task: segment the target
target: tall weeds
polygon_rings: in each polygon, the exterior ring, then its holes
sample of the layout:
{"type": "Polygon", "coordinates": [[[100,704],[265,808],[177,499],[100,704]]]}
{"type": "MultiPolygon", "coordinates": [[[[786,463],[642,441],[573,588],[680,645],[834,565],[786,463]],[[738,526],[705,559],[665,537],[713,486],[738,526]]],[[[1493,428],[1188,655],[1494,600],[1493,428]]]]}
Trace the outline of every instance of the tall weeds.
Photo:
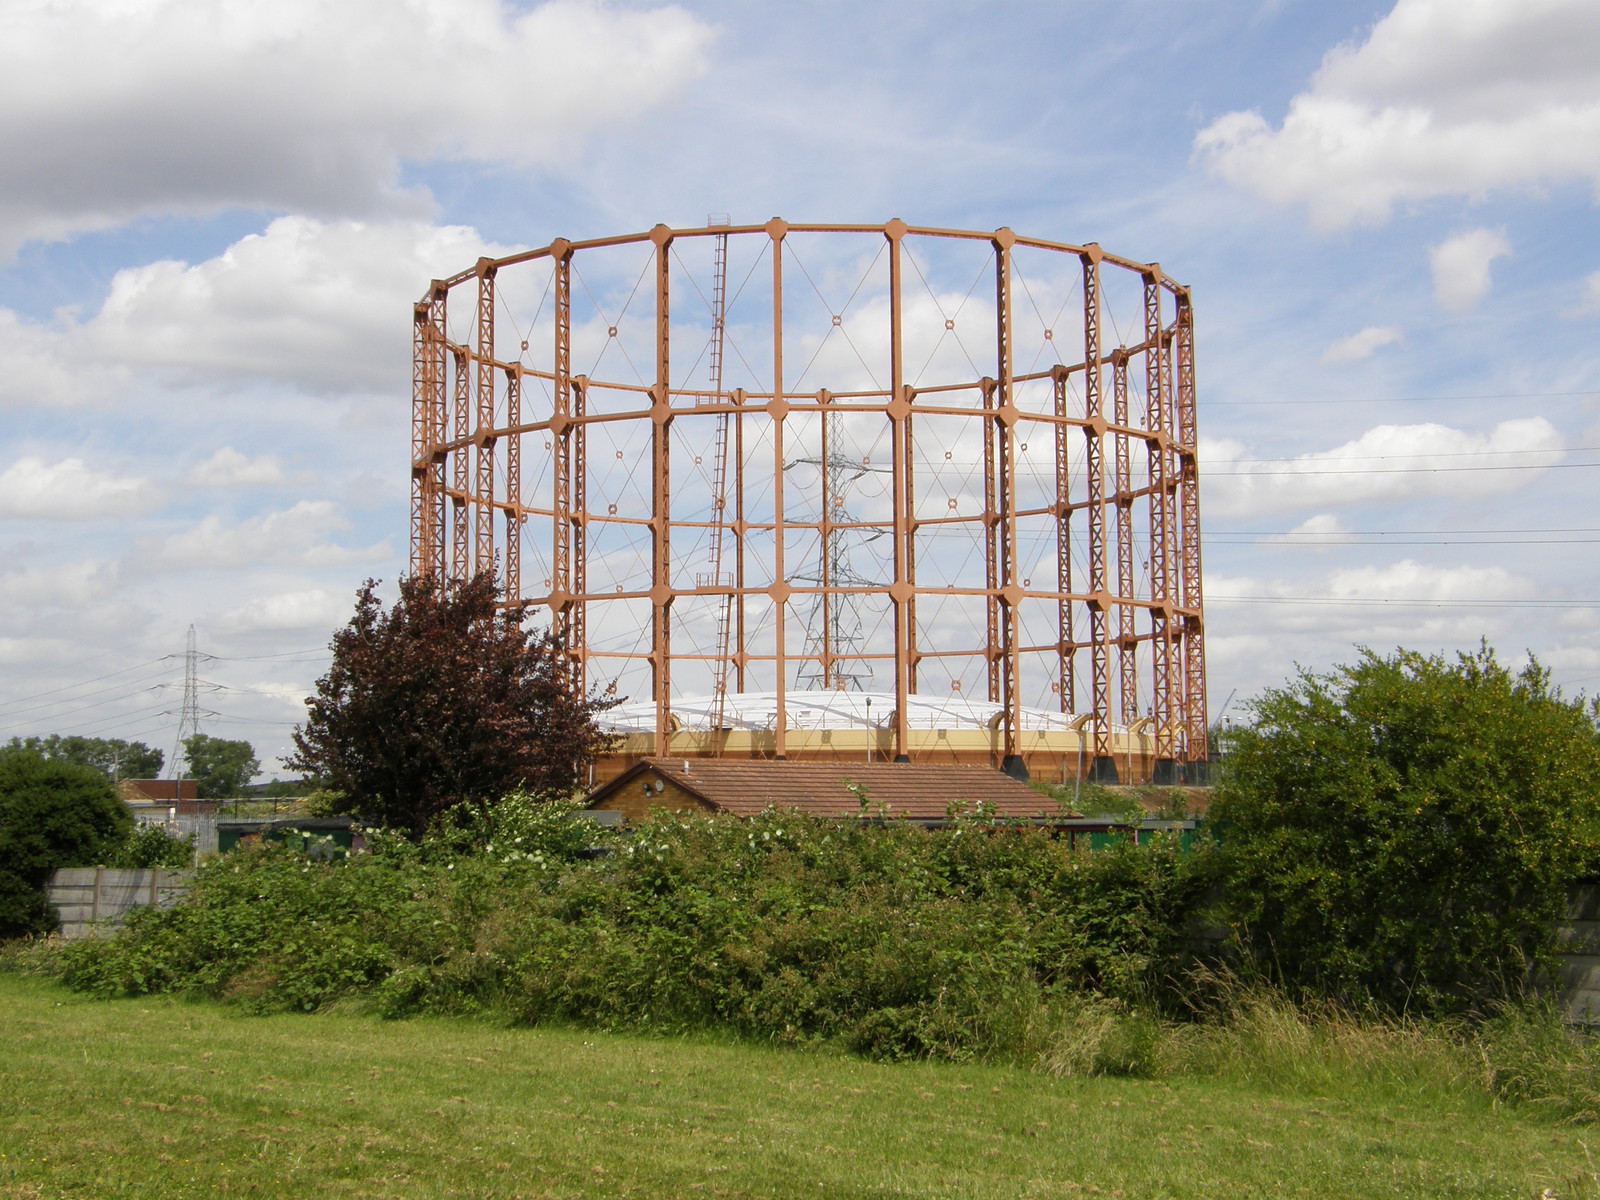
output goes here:
{"type": "Polygon", "coordinates": [[[1060,1076],[1132,1075],[1150,1077],[1192,1076],[1222,1079],[1261,1089],[1319,1096],[1443,1100],[1470,1104],[1535,1104],[1556,1118],[1589,1122],[1600,1119],[1600,1044],[1590,1035],[1567,1028],[1555,1007],[1532,1000],[1505,1007],[1490,1018],[1416,1018],[1373,1010],[1355,1011],[1330,1001],[1292,1000],[1274,985],[1223,970],[1197,968],[1187,980],[1193,1007],[1186,1020],[1159,1020],[1150,1010],[1097,997],[1079,997],[1057,1007],[1035,1056],[1037,1069],[1060,1076]]]}

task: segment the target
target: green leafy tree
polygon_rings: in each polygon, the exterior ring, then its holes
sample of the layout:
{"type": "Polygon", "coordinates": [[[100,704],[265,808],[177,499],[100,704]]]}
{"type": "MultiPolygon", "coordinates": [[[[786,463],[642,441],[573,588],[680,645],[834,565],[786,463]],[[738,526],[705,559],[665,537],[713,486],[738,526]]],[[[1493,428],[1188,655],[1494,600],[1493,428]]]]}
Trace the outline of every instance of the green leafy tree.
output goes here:
{"type": "Polygon", "coordinates": [[[56,923],[44,892],[51,873],[59,867],[96,865],[110,857],[132,832],[133,820],[106,777],[93,768],[19,751],[0,755],[0,938],[48,932],[56,923]]]}
{"type": "Polygon", "coordinates": [[[498,588],[485,573],[463,583],[439,583],[423,578],[402,579],[398,601],[385,612],[371,579],[359,590],[354,617],[333,639],[333,664],[308,701],[308,719],[294,734],[298,752],[287,764],[320,777],[343,811],[364,814],[390,826],[418,831],[459,802],[481,807],[519,788],[549,798],[567,795],[580,785],[591,759],[610,744],[593,719],[614,701],[578,692],[571,656],[554,632],[524,629],[524,606],[498,606],[498,588]]]}
{"type": "Polygon", "coordinates": [[[195,856],[195,841],[192,836],[171,834],[160,825],[148,824],[137,828],[108,858],[106,865],[116,868],[131,869],[179,868],[193,865],[195,856]]]}
{"type": "Polygon", "coordinates": [[[222,739],[200,733],[183,740],[189,776],[196,781],[196,793],[199,798],[225,798],[239,796],[250,781],[261,769],[249,741],[222,739]]]}
{"type": "Polygon", "coordinates": [[[258,789],[257,794],[265,798],[298,798],[302,797],[317,789],[317,781],[310,779],[294,779],[284,780],[274,779],[258,789]]]}
{"type": "Polygon", "coordinates": [[[1364,650],[1356,663],[1322,676],[1308,672],[1254,702],[1255,723],[1232,731],[1226,770],[1211,810],[1221,832],[1225,908],[1247,952],[1290,987],[1406,1009],[1447,1012],[1518,993],[1527,981],[1530,966],[1547,957],[1569,885],[1594,864],[1600,840],[1600,748],[1591,707],[1561,698],[1537,663],[1513,673],[1486,647],[1452,661],[1401,650],[1386,658],[1364,650]]]}
{"type": "Polygon", "coordinates": [[[115,782],[125,779],[150,779],[159,777],[163,759],[163,752],[141,742],[73,736],[50,735],[46,737],[13,737],[5,748],[6,752],[18,751],[36,754],[50,761],[62,761],[91,767],[101,772],[115,782]]]}

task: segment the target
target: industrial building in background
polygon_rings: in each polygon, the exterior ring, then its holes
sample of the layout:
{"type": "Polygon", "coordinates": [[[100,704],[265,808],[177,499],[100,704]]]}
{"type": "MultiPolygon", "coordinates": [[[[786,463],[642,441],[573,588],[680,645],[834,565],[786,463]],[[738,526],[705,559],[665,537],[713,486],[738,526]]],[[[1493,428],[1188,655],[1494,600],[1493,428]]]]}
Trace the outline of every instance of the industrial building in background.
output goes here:
{"type": "Polygon", "coordinates": [[[433,284],[415,308],[411,572],[448,579],[494,570],[509,600],[541,606],[564,636],[586,688],[614,686],[625,701],[605,715],[623,739],[600,779],[649,756],[991,764],[1024,779],[1183,782],[1207,756],[1192,307],[1189,292],[1159,269],[1100,250],[1018,235],[886,225],[729,224],[712,217],[704,227],[551,244],[477,265],[433,284]]]}

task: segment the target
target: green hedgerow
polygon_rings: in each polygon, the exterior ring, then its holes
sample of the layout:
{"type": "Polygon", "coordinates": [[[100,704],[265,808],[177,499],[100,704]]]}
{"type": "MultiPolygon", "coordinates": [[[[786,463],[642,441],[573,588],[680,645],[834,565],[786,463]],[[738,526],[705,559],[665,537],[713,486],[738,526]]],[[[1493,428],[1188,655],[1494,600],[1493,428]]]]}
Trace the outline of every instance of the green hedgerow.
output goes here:
{"type": "Polygon", "coordinates": [[[1086,990],[1130,1000],[1151,995],[1183,960],[1182,926],[1198,877],[1172,844],[1073,852],[1066,841],[974,814],[938,831],[855,820],[820,821],[774,810],[751,820],[662,814],[621,836],[515,796],[480,821],[458,813],[419,839],[379,832],[369,851],[338,863],[313,860],[287,846],[265,846],[204,865],[185,904],[167,912],[141,911],[117,939],[69,948],[67,977],[74,986],[103,995],[169,990],[229,999],[256,1011],[361,1003],[389,1015],[493,1010],[520,1022],[577,1021],[605,1027],[679,1031],[715,1028],[779,1042],[835,1041],[876,1057],[1005,1058],[1027,1053],[1057,999],[1086,990]]]}

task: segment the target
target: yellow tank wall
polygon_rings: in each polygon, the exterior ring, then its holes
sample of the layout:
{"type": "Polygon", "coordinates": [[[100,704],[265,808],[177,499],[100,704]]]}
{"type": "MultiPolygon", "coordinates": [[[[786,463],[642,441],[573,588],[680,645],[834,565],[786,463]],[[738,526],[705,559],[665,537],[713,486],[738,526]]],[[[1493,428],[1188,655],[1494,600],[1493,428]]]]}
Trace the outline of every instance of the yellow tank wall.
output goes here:
{"type": "MultiPolygon", "coordinates": [[[[1092,750],[1083,734],[1064,730],[1033,730],[1020,733],[1019,750],[1033,781],[1061,782],[1087,775],[1092,764],[1092,750]]],[[[956,728],[952,730],[911,730],[909,756],[913,762],[1000,766],[1003,754],[1000,732],[956,728]]],[[[671,736],[667,755],[691,759],[713,757],[770,760],[776,758],[776,737],[772,731],[731,730],[720,733],[681,731],[671,736]]],[[[869,733],[864,730],[788,730],[786,737],[786,760],[867,762],[869,733]]],[[[643,758],[656,756],[654,734],[633,734],[623,737],[614,751],[595,762],[593,784],[606,783],[643,758]]],[[[1120,782],[1147,781],[1152,765],[1152,739],[1146,734],[1113,736],[1113,749],[1120,782]]],[[[890,761],[894,755],[891,731],[871,733],[871,761],[890,761]]]]}

